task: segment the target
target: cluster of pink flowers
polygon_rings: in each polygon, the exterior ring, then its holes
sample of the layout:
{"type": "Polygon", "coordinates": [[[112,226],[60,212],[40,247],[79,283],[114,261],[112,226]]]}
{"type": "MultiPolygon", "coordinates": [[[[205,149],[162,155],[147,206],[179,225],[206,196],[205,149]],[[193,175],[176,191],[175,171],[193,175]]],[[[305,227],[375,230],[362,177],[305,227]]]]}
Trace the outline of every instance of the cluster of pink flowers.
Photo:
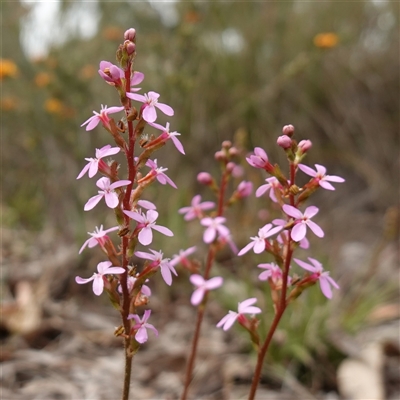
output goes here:
{"type": "MultiPolygon", "coordinates": [[[[104,61],[100,61],[99,75],[107,84],[115,88],[122,104],[110,107],[102,105],[100,112],[95,111],[81,126],[90,131],[101,125],[114,140],[116,145],[107,144],[95,151],[95,158],[85,158],[87,163],[77,177],[79,180],[87,174],[90,179],[99,173],[103,175],[95,182],[99,192],[85,202],[84,211],[92,210],[104,199],[106,206],[114,211],[119,225],[104,230],[102,225],[93,232],[89,232],[90,238],[82,245],[79,254],[87,247],[92,248],[98,245],[109,259],[99,263],[96,272],[89,278],[76,277],[76,282],[82,285],[93,281],[93,293],[100,296],[105,289],[113,300],[121,305],[132,303],[135,307],[146,304],[151,292],[150,288],[144,284],[155,271],[159,271],[166,284],[171,285],[173,275],[178,275],[174,267],[195,249],[191,248],[172,259],[164,258],[163,251],[132,251],[137,245],[150,246],[153,241],[153,231],[172,237],[173,233],[169,228],[156,224],[159,215],[154,204],[141,198],[143,191],[151,184],[156,181],[164,185],[168,184],[175,188],[175,183],[164,173],[169,169],[157,165],[157,160],[148,157],[170,140],[181,154],[185,154],[183,146],[179,139],[180,133],[170,130],[170,124],[163,125],[156,123],[158,110],[168,116],[174,116],[174,111],[169,105],[159,102],[160,95],[154,91],[143,94],[136,93],[142,89],[136,87],[145,79],[144,74],[133,70],[133,64],[136,53],[136,30],[130,29],[125,32],[124,39],[117,52],[120,66],[104,61]],[[128,170],[127,179],[120,179],[118,161],[105,159],[121,153],[125,154],[128,170]],[[132,276],[133,268],[129,264],[128,250],[139,259],[145,259],[143,271],[132,276]],[[151,139],[140,143],[144,156],[133,154],[135,141],[140,137],[139,131],[151,139]],[[120,246],[115,246],[108,234],[117,230],[122,242],[120,246]],[[124,117],[115,122],[111,115],[124,112],[124,117]],[[150,169],[146,175],[137,173],[144,165],[150,169]],[[131,104],[131,100],[139,102],[140,108],[138,112],[131,104]],[[159,135],[143,133],[145,129],[157,130],[159,135]],[[128,140],[124,139],[120,132],[128,132],[128,140]],[[124,296],[130,296],[129,302],[124,301],[124,296]]],[[[130,334],[135,336],[137,343],[144,343],[147,339],[146,329],[151,329],[157,334],[155,328],[147,322],[151,314],[151,310],[145,310],[142,318],[133,312],[125,319],[132,322],[130,334]]]]}

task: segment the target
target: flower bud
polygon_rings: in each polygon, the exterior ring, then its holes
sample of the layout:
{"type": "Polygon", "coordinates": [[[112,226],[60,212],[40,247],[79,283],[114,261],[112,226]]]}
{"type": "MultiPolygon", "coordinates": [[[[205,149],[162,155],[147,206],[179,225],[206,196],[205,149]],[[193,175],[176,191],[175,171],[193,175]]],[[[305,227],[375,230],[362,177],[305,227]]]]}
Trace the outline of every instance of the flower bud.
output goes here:
{"type": "Polygon", "coordinates": [[[228,140],[226,140],[222,142],[222,148],[227,149],[228,149],[232,146],[232,142],[228,140]]]}
{"type": "Polygon", "coordinates": [[[134,41],[136,36],[136,30],[133,28],[129,28],[131,29],[126,30],[124,34],[124,38],[125,40],[134,41]]]}
{"type": "Polygon", "coordinates": [[[201,184],[206,185],[210,185],[213,183],[213,179],[211,175],[209,173],[205,172],[200,172],[197,176],[197,181],[201,184]]]}
{"type": "Polygon", "coordinates": [[[226,168],[227,172],[231,173],[235,168],[236,166],[237,165],[233,162],[229,162],[226,166],[226,168]]]}
{"type": "Polygon", "coordinates": [[[309,140],[303,140],[298,143],[298,150],[300,150],[302,155],[303,154],[306,153],[312,146],[312,142],[309,140]]]}
{"type": "Polygon", "coordinates": [[[224,151],[220,150],[215,153],[214,158],[218,161],[224,161],[226,160],[226,156],[224,151]]]}
{"type": "Polygon", "coordinates": [[[291,137],[293,136],[295,128],[293,127],[295,126],[288,124],[290,125],[286,125],[282,128],[282,132],[283,134],[288,136],[291,137]]]}
{"type": "Polygon", "coordinates": [[[235,147],[231,147],[228,152],[229,156],[234,157],[239,155],[240,154],[239,150],[235,147]]]}
{"type": "Polygon", "coordinates": [[[248,181],[242,181],[238,186],[237,191],[238,197],[241,198],[247,197],[251,195],[253,189],[253,185],[252,182],[248,181]]]}
{"type": "Polygon", "coordinates": [[[277,144],[284,149],[288,149],[291,148],[292,142],[291,138],[290,137],[286,135],[281,135],[283,136],[279,136],[277,140],[277,144]]]}
{"type": "Polygon", "coordinates": [[[134,53],[136,49],[136,46],[134,42],[130,41],[125,41],[125,43],[124,44],[128,55],[130,55],[134,53]]]}

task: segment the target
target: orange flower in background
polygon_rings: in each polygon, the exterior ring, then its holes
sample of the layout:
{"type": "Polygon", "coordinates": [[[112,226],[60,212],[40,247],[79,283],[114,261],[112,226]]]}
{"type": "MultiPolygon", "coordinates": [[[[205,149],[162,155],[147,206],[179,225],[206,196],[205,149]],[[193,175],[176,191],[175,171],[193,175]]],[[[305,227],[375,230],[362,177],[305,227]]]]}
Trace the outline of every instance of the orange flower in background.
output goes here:
{"type": "Polygon", "coordinates": [[[110,27],[107,27],[103,30],[102,35],[105,39],[110,40],[120,40],[122,36],[123,39],[124,32],[118,27],[108,26],[110,27]]]}
{"type": "Polygon", "coordinates": [[[64,104],[59,100],[55,98],[51,98],[45,101],[44,107],[47,112],[53,114],[57,114],[59,115],[63,113],[64,108],[64,104]]]}
{"type": "Polygon", "coordinates": [[[91,64],[86,64],[88,65],[83,66],[81,70],[80,71],[80,75],[85,79],[89,79],[96,75],[97,71],[97,67],[96,69],[95,66],[91,64]]]}
{"type": "Polygon", "coordinates": [[[4,96],[1,100],[0,104],[0,108],[5,111],[11,111],[17,108],[18,104],[18,103],[15,98],[9,97],[4,96]]]}
{"type": "Polygon", "coordinates": [[[46,86],[50,83],[52,79],[51,75],[45,72],[40,72],[35,76],[34,81],[37,87],[41,88],[46,86]]]}
{"type": "Polygon", "coordinates": [[[5,77],[9,77],[13,78],[17,76],[18,72],[18,68],[17,66],[12,60],[8,59],[0,59],[0,80],[1,80],[5,77]]]}
{"type": "Polygon", "coordinates": [[[315,36],[313,40],[314,45],[317,47],[327,49],[327,48],[331,48],[337,46],[339,42],[339,38],[338,35],[332,32],[328,32],[324,33],[320,33],[315,36]]]}

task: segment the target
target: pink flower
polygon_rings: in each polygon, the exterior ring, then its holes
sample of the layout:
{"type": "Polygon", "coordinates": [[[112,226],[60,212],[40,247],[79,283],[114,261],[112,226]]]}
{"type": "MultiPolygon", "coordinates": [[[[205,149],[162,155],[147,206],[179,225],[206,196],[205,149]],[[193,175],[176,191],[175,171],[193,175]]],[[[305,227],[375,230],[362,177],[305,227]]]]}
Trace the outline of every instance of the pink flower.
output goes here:
{"type": "Polygon", "coordinates": [[[240,182],[236,190],[237,196],[240,199],[247,197],[251,195],[253,189],[253,185],[252,182],[247,181],[243,181],[241,182],[240,182]]]}
{"type": "MultiPolygon", "coordinates": [[[[288,242],[288,231],[283,231],[278,235],[277,240],[280,244],[283,244],[288,242]]],[[[309,247],[309,242],[308,240],[305,236],[299,243],[299,247],[304,249],[308,249],[309,247]]],[[[275,219],[271,222],[275,225],[284,227],[287,223],[288,222],[282,219],[275,219]]]]}
{"type": "Polygon", "coordinates": [[[113,155],[119,153],[120,149],[119,147],[111,147],[111,145],[106,145],[100,149],[96,149],[96,158],[85,158],[86,161],[90,161],[88,163],[82,170],[76,179],[80,179],[87,171],[90,179],[97,174],[100,164],[101,169],[105,170],[105,168],[109,169],[107,165],[102,161],[102,158],[113,155]]]}
{"type": "Polygon", "coordinates": [[[94,273],[92,277],[88,278],[82,278],[78,276],[75,279],[76,283],[81,284],[85,284],[93,280],[93,291],[95,295],[99,296],[103,292],[104,286],[104,276],[110,274],[121,274],[126,273],[124,269],[120,267],[111,267],[112,263],[109,261],[99,262],[97,269],[98,273],[94,273]]]}
{"type": "Polygon", "coordinates": [[[86,131],[88,131],[92,130],[101,122],[106,129],[110,130],[110,123],[109,125],[110,117],[109,119],[108,114],[116,113],[121,111],[124,110],[124,107],[113,107],[107,108],[107,106],[100,105],[102,106],[100,113],[93,111],[95,115],[91,117],[80,126],[83,126],[87,124],[86,131]]]}
{"type": "Polygon", "coordinates": [[[116,208],[119,203],[118,195],[115,193],[114,189],[124,186],[128,185],[132,182],[128,180],[123,180],[117,181],[111,184],[110,179],[106,177],[101,177],[96,183],[98,188],[103,189],[98,191],[99,194],[90,198],[84,206],[84,210],[87,211],[93,209],[100,201],[104,196],[106,204],[110,208],[116,208]]]}
{"type": "Polygon", "coordinates": [[[148,253],[139,251],[135,252],[135,255],[140,258],[149,260],[154,261],[150,265],[151,268],[156,268],[160,267],[162,277],[169,287],[172,283],[172,276],[171,271],[176,277],[177,275],[176,271],[171,264],[169,259],[163,259],[163,254],[160,250],[159,252],[149,249],[153,254],[148,253]]]}
{"type": "Polygon", "coordinates": [[[118,230],[120,228],[117,226],[113,227],[106,230],[103,230],[103,225],[101,225],[100,228],[96,227],[94,232],[88,232],[88,233],[91,237],[87,240],[86,240],[79,251],[79,255],[88,245],[89,249],[94,247],[98,244],[102,247],[104,246],[105,242],[109,239],[107,235],[107,233],[118,230]]]}
{"type": "MultiPolygon", "coordinates": [[[[266,270],[262,272],[261,272],[258,278],[262,281],[265,281],[270,279],[274,284],[276,286],[281,286],[283,274],[281,268],[279,268],[279,266],[274,263],[261,263],[263,264],[258,264],[258,268],[261,268],[266,270]]],[[[291,279],[288,275],[287,281],[289,286],[291,279]]]]}
{"type": "Polygon", "coordinates": [[[196,251],[196,245],[185,250],[180,250],[178,255],[174,255],[169,264],[170,264],[170,266],[174,267],[180,263],[185,264],[188,262],[187,257],[192,254],[196,251]]]}
{"type": "Polygon", "coordinates": [[[144,103],[143,118],[146,122],[150,123],[155,121],[157,117],[156,107],[162,111],[166,115],[170,116],[174,115],[173,109],[169,106],[165,104],[158,102],[159,94],[153,91],[151,91],[146,94],[142,95],[134,93],[126,93],[126,96],[133,100],[138,101],[144,103]]]}
{"type": "Polygon", "coordinates": [[[151,168],[150,175],[155,176],[159,183],[163,184],[163,185],[167,184],[167,183],[171,185],[172,187],[177,188],[176,184],[163,172],[168,170],[168,168],[158,167],[157,163],[157,159],[153,160],[148,159],[145,165],[151,168]]]}
{"type": "Polygon", "coordinates": [[[212,278],[207,281],[200,275],[196,274],[190,275],[190,281],[193,285],[197,287],[193,293],[191,297],[191,305],[195,306],[199,305],[202,301],[204,296],[207,291],[215,289],[223,285],[223,277],[216,277],[212,278]]]}
{"type": "Polygon", "coordinates": [[[310,206],[305,209],[304,215],[301,211],[294,207],[289,205],[283,205],[283,211],[289,216],[295,218],[295,224],[291,232],[291,237],[294,241],[298,242],[302,240],[306,235],[307,230],[307,226],[312,230],[315,235],[321,238],[324,236],[324,231],[314,222],[310,219],[319,212],[318,208],[314,206],[310,206]]]}
{"type": "Polygon", "coordinates": [[[201,203],[201,196],[199,195],[195,195],[197,196],[194,196],[191,202],[191,206],[181,208],[177,211],[181,214],[185,214],[184,218],[187,222],[196,218],[202,218],[204,209],[205,210],[209,210],[215,207],[215,203],[210,201],[208,201],[201,203]]]}
{"type": "Polygon", "coordinates": [[[223,330],[226,331],[231,327],[238,318],[244,314],[257,314],[263,312],[259,307],[251,306],[258,300],[255,298],[250,298],[238,303],[238,312],[231,311],[218,322],[217,326],[218,328],[222,327],[223,330]]]}
{"type": "Polygon", "coordinates": [[[321,263],[315,259],[308,257],[308,260],[312,263],[310,264],[303,261],[297,259],[293,259],[299,266],[308,271],[312,272],[311,278],[319,281],[320,287],[322,292],[328,299],[332,299],[332,291],[331,286],[339,290],[339,285],[330,277],[328,271],[324,271],[321,263]]]}
{"type": "Polygon", "coordinates": [[[259,254],[265,250],[265,240],[269,237],[282,230],[284,228],[281,226],[273,227],[273,225],[269,223],[264,226],[265,227],[260,228],[258,232],[258,236],[254,237],[251,237],[252,241],[241,250],[238,254],[240,256],[246,253],[253,248],[254,253],[259,254]]]}
{"type": "Polygon", "coordinates": [[[131,329],[134,331],[136,331],[135,338],[138,343],[145,343],[148,339],[147,329],[151,329],[155,334],[157,336],[158,336],[158,332],[156,328],[151,324],[147,323],[148,320],[151,314],[151,310],[145,310],[142,318],[135,314],[130,314],[127,319],[133,319],[135,320],[135,324],[131,329]]]}
{"type": "Polygon", "coordinates": [[[163,132],[158,139],[159,139],[163,142],[165,142],[169,139],[171,139],[176,148],[180,153],[185,154],[184,149],[182,144],[176,136],[180,136],[181,134],[175,131],[174,132],[170,132],[169,128],[170,124],[166,122],[166,126],[164,128],[162,125],[155,123],[150,123],[148,124],[160,130],[163,132]]]}
{"type": "Polygon", "coordinates": [[[121,79],[124,78],[124,72],[122,69],[115,65],[107,61],[101,61],[100,64],[100,68],[98,72],[103,79],[108,83],[114,86],[117,84],[117,85],[121,85],[121,79]]]}
{"type": "Polygon", "coordinates": [[[269,195],[270,199],[274,202],[278,202],[278,201],[276,197],[275,190],[281,190],[283,186],[279,183],[278,179],[274,177],[271,177],[264,180],[269,183],[262,185],[257,189],[256,193],[256,197],[260,197],[270,190],[269,195]]]}
{"type": "Polygon", "coordinates": [[[316,171],[309,167],[303,164],[298,164],[299,169],[308,175],[313,177],[318,184],[323,188],[329,190],[336,190],[329,182],[336,182],[341,183],[345,181],[342,177],[336,176],[326,175],[326,168],[323,166],[315,163],[316,171]]]}
{"type": "Polygon", "coordinates": [[[156,225],[155,222],[159,215],[157,211],[153,210],[148,210],[145,217],[144,213],[140,213],[131,211],[124,210],[122,211],[132,219],[138,222],[137,229],[141,229],[138,236],[138,239],[141,244],[145,246],[151,244],[153,238],[152,229],[153,229],[167,236],[173,236],[173,232],[167,228],[162,226],[156,225]]]}
{"type": "Polygon", "coordinates": [[[227,237],[230,233],[229,229],[223,225],[226,221],[226,218],[222,217],[217,217],[213,218],[209,217],[205,217],[200,221],[201,225],[205,226],[207,227],[203,235],[203,241],[207,244],[213,242],[218,234],[222,237],[227,237]]]}
{"type": "MultiPolygon", "coordinates": [[[[127,285],[129,293],[133,290],[135,283],[137,279],[136,277],[128,276],[127,281],[127,285]]],[[[146,285],[142,285],[140,292],[143,295],[149,297],[151,296],[151,289],[146,285]]],[[[122,289],[120,284],[118,287],[118,292],[121,293],[122,293],[122,289]]],[[[146,283],[147,282],[150,280],[146,279],[146,283]]]]}
{"type": "Polygon", "coordinates": [[[269,162],[267,154],[262,148],[258,147],[257,146],[254,150],[254,155],[250,155],[249,157],[246,157],[247,162],[252,166],[256,168],[259,168],[264,169],[267,171],[272,171],[273,167],[269,162]]]}

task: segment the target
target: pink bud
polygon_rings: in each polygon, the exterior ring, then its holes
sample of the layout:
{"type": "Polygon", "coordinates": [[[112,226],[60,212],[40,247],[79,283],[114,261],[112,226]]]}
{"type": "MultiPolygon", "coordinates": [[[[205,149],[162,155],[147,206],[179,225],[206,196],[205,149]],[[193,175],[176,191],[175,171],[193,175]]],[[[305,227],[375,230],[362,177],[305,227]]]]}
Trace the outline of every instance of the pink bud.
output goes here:
{"type": "Polygon", "coordinates": [[[224,151],[220,151],[222,150],[215,152],[214,158],[218,161],[224,161],[226,159],[226,155],[225,155],[224,151]]]}
{"type": "Polygon", "coordinates": [[[236,165],[234,162],[229,162],[226,166],[226,170],[229,172],[231,172],[235,169],[236,165]]]}
{"type": "Polygon", "coordinates": [[[289,137],[293,136],[294,132],[295,129],[293,125],[285,125],[282,129],[282,133],[285,135],[289,136],[289,137]]]}
{"type": "Polygon", "coordinates": [[[209,173],[205,172],[200,172],[197,176],[197,181],[200,183],[204,185],[210,185],[213,183],[213,179],[211,175],[209,173]]]}
{"type": "Polygon", "coordinates": [[[133,28],[129,28],[131,29],[126,30],[124,34],[124,38],[125,40],[134,41],[136,34],[136,30],[133,28]]]}
{"type": "Polygon", "coordinates": [[[232,146],[232,142],[228,140],[226,140],[222,142],[222,148],[227,149],[228,149],[232,146]]]}
{"type": "Polygon", "coordinates": [[[277,140],[277,144],[284,149],[288,149],[291,147],[292,143],[292,141],[290,137],[286,135],[281,135],[283,136],[279,136],[277,140]]]}
{"type": "Polygon", "coordinates": [[[134,42],[130,41],[125,41],[125,47],[128,54],[129,55],[133,54],[135,52],[136,48],[136,46],[134,42]]]}
{"type": "Polygon", "coordinates": [[[229,155],[233,157],[236,156],[238,156],[240,154],[239,150],[235,147],[231,147],[228,152],[229,152],[229,155]]]}
{"type": "Polygon", "coordinates": [[[309,140],[303,140],[298,143],[298,148],[301,152],[303,154],[307,152],[312,146],[312,142],[309,140]]]}

